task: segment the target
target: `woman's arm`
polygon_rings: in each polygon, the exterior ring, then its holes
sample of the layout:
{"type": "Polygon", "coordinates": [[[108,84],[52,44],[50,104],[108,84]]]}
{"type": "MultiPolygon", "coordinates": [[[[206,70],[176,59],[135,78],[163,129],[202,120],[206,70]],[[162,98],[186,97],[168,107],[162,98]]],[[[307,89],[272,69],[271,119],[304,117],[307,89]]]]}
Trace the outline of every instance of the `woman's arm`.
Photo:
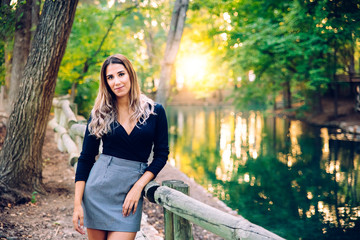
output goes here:
{"type": "Polygon", "coordinates": [[[125,217],[128,216],[131,212],[133,209],[133,214],[136,212],[139,200],[141,196],[142,192],[144,188],[155,176],[152,172],[148,171],[146,171],[139,179],[130,190],[127,195],[124,202],[123,207],[123,212],[122,212],[125,217]]]}
{"type": "Polygon", "coordinates": [[[169,151],[168,142],[168,130],[166,114],[164,109],[162,105],[156,104],[156,124],[155,128],[154,145],[153,152],[154,150],[154,157],[152,162],[143,175],[134,185],[130,190],[125,199],[123,206],[123,215],[127,216],[131,213],[132,209],[134,214],[137,208],[138,202],[141,196],[141,194],[144,188],[150,181],[156,177],[156,176],[165,165],[168,158],[169,151]]]}
{"type": "Polygon", "coordinates": [[[81,204],[85,187],[85,181],[77,181],[75,184],[75,193],[74,206],[73,219],[73,223],[75,230],[84,235],[86,233],[85,232],[83,228],[83,218],[84,214],[83,213],[83,209],[81,204]]]}
{"type": "Polygon", "coordinates": [[[156,177],[157,175],[162,169],[165,165],[168,159],[169,152],[168,137],[168,128],[166,115],[165,110],[161,104],[157,104],[155,107],[156,116],[156,120],[155,133],[153,141],[154,146],[153,149],[153,159],[149,166],[146,170],[152,172],[155,176],[156,177]]]}

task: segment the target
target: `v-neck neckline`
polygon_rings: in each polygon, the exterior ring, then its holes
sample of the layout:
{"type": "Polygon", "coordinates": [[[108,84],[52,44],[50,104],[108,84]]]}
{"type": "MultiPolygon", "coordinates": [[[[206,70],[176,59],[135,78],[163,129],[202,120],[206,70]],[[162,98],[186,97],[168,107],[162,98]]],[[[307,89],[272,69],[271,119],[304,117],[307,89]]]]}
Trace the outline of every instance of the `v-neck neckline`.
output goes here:
{"type": "Polygon", "coordinates": [[[131,136],[135,129],[137,125],[138,121],[136,123],[132,129],[131,130],[129,134],[127,131],[121,123],[117,120],[116,121],[118,125],[119,123],[119,125],[124,131],[128,137],[131,136]]]}

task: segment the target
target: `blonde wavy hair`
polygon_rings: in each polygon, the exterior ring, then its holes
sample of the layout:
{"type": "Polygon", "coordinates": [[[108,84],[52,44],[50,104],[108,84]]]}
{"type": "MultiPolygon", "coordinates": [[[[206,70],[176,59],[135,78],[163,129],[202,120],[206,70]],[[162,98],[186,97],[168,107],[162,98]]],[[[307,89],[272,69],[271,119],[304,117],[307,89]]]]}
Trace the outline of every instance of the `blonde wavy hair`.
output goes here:
{"type": "Polygon", "coordinates": [[[111,132],[111,125],[118,118],[117,100],[116,96],[112,91],[107,82],[106,73],[107,66],[111,64],[122,64],[129,74],[130,81],[131,85],[129,93],[129,98],[130,108],[134,111],[130,118],[131,121],[136,121],[141,124],[144,124],[151,114],[154,114],[154,101],[142,94],[139,87],[137,75],[130,61],[124,56],[120,54],[116,54],[107,58],[104,62],[101,69],[101,73],[99,91],[93,108],[91,112],[91,119],[89,125],[89,130],[90,134],[94,135],[98,138],[100,138],[110,132],[111,132]]]}

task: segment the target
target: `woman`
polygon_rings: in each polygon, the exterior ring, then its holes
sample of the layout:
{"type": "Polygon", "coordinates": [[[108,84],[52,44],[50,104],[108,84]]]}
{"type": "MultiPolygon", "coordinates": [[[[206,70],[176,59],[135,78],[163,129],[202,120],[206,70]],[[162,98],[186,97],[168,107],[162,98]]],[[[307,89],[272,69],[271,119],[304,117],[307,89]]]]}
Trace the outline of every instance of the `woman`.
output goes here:
{"type": "Polygon", "coordinates": [[[137,231],[139,231],[142,211],[142,192],[146,184],[154,178],[165,165],[169,154],[167,121],[164,109],[160,104],[156,104],[140,92],[136,74],[130,61],[123,55],[117,54],[107,58],[101,67],[101,80],[97,97],[86,130],[81,154],[79,158],[75,179],[75,195],[73,221],[74,227],[80,234],[86,234],[82,226],[86,226],[89,239],[106,239],[110,240],[119,239],[123,240],[134,239],[137,231]],[[103,152],[95,163],[101,139],[103,146],[103,152]],[[147,160],[153,147],[154,156],[151,164],[147,166],[147,160]]]}

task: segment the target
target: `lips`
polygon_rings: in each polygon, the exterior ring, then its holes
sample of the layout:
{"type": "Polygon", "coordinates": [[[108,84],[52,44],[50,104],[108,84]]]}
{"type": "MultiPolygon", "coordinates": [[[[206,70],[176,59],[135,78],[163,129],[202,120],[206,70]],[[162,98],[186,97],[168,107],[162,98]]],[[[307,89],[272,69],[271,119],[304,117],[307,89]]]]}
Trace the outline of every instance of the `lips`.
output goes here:
{"type": "Polygon", "coordinates": [[[114,88],[115,91],[118,91],[122,89],[123,88],[125,87],[123,86],[119,87],[114,88]]]}

